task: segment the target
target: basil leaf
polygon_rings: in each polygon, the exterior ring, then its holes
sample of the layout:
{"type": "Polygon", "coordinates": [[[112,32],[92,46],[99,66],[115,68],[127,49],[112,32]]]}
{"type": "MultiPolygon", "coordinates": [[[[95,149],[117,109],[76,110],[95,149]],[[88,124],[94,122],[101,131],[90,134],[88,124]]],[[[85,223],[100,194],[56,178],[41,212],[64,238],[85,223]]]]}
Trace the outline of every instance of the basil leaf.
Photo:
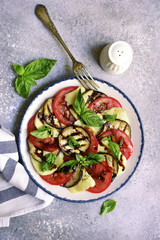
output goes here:
{"type": "Polygon", "coordinates": [[[69,172],[73,172],[77,166],[78,164],[77,160],[71,160],[67,161],[62,164],[61,165],[58,170],[58,171],[66,173],[69,172]]]}
{"type": "Polygon", "coordinates": [[[113,134],[113,135],[106,137],[103,138],[102,141],[112,141],[112,137],[116,135],[117,134],[113,134]]]}
{"type": "Polygon", "coordinates": [[[21,97],[25,98],[29,95],[31,88],[31,84],[27,82],[26,83],[23,77],[24,76],[20,76],[16,78],[15,83],[15,88],[17,92],[21,97]]]}
{"type": "Polygon", "coordinates": [[[103,215],[112,211],[113,211],[116,206],[116,201],[112,200],[105,200],[107,201],[103,202],[101,209],[100,215],[103,215]]]}
{"type": "Polygon", "coordinates": [[[80,165],[81,165],[85,162],[86,158],[86,156],[83,157],[82,155],[78,154],[76,154],[76,159],[79,164],[80,165]]]}
{"type": "Polygon", "coordinates": [[[31,133],[30,131],[30,134],[38,138],[43,139],[50,137],[51,135],[52,130],[51,129],[49,126],[43,126],[41,127],[37,130],[32,131],[31,133]]]}
{"type": "Polygon", "coordinates": [[[104,141],[111,141],[111,136],[107,136],[109,137],[105,137],[101,140],[104,141]]]}
{"type": "Polygon", "coordinates": [[[81,115],[81,111],[82,111],[85,105],[85,102],[83,96],[81,92],[81,90],[80,88],[76,96],[73,106],[74,109],[78,115],[81,115]]]}
{"type": "Polygon", "coordinates": [[[56,62],[56,60],[46,59],[39,59],[41,60],[37,60],[30,63],[25,67],[24,77],[27,79],[27,78],[35,80],[38,80],[46,76],[50,71],[55,64],[56,62]]]}
{"type": "Polygon", "coordinates": [[[96,153],[88,153],[87,156],[87,160],[95,160],[96,163],[101,162],[103,162],[105,159],[105,155],[96,153]]]}
{"type": "Polygon", "coordinates": [[[122,146],[123,144],[123,137],[120,141],[119,145],[122,146]]]}
{"type": "Polygon", "coordinates": [[[13,63],[13,65],[15,72],[19,75],[23,75],[25,71],[23,66],[19,65],[20,64],[13,63]]]}
{"type": "Polygon", "coordinates": [[[101,119],[100,118],[96,113],[91,111],[91,109],[87,108],[89,109],[85,108],[87,109],[83,109],[81,113],[81,118],[84,123],[89,126],[91,126],[98,127],[103,126],[103,120],[101,119]]]}
{"type": "Polygon", "coordinates": [[[106,121],[114,121],[117,117],[117,115],[105,115],[104,118],[106,121]]]}
{"type": "Polygon", "coordinates": [[[83,157],[82,155],[76,154],[76,159],[81,167],[88,167],[101,162],[105,160],[105,156],[102,154],[92,153],[88,153],[87,155],[83,157]]]}
{"type": "Polygon", "coordinates": [[[15,72],[21,76],[18,76],[15,81],[15,88],[18,94],[23,97],[26,98],[29,94],[31,89],[31,85],[33,85],[37,86],[36,80],[40,79],[46,76],[50,71],[55,64],[56,62],[56,60],[46,59],[40,59],[42,60],[37,60],[28,64],[25,68],[22,66],[14,63],[13,65],[15,72]]]}
{"type": "Polygon", "coordinates": [[[117,161],[119,160],[120,148],[118,144],[112,141],[109,141],[109,147],[112,152],[114,156],[117,161]]]}
{"type": "Polygon", "coordinates": [[[33,79],[26,77],[25,78],[25,82],[29,83],[28,84],[37,86],[37,82],[33,79]]]}
{"type": "Polygon", "coordinates": [[[68,138],[68,142],[69,146],[76,149],[81,147],[81,146],[77,140],[76,142],[76,139],[74,137],[70,136],[68,138]]]}
{"type": "Polygon", "coordinates": [[[88,153],[86,156],[86,160],[83,165],[85,167],[89,167],[93,165],[94,164],[96,164],[104,161],[105,160],[105,156],[102,154],[92,153],[88,153]]]}
{"type": "Polygon", "coordinates": [[[52,169],[55,163],[56,155],[52,153],[50,153],[45,156],[46,158],[44,162],[42,162],[41,171],[45,171],[50,170],[52,169]]]}

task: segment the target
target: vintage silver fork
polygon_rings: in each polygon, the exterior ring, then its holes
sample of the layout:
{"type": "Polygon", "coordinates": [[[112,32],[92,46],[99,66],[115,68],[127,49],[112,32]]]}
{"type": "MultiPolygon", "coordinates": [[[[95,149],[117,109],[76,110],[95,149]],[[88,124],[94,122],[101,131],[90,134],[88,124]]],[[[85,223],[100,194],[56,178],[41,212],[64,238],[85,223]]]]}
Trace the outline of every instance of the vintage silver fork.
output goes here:
{"type": "Polygon", "coordinates": [[[75,75],[82,85],[86,88],[91,88],[98,89],[99,87],[91,75],[83,64],[75,59],[70,51],[64,42],[55,26],[50,17],[47,9],[44,5],[38,4],[35,9],[35,13],[36,15],[45,25],[51,32],[59,41],[62,45],[70,57],[73,63],[73,68],[72,68],[75,75]]]}

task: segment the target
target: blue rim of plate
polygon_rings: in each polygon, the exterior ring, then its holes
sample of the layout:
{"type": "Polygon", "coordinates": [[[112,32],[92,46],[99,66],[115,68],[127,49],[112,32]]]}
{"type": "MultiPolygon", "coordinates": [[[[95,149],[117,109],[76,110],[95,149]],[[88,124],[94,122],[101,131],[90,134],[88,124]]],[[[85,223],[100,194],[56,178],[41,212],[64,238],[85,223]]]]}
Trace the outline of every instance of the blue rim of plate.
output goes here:
{"type": "Polygon", "coordinates": [[[19,129],[18,142],[18,146],[20,157],[20,158],[22,161],[24,167],[29,176],[34,183],[43,190],[54,197],[58,198],[58,199],[70,202],[83,203],[92,202],[100,200],[108,197],[113,194],[119,190],[127,183],[134,173],[138,166],[141,158],[144,146],[144,136],[142,123],[138,112],[136,108],[127,95],[118,88],[112,84],[106,81],[98,79],[99,78],[93,78],[97,81],[104,83],[118,91],[131,105],[136,114],[140,125],[141,135],[141,142],[140,153],[138,157],[138,161],[136,163],[135,167],[132,172],[124,182],[112,192],[98,198],[86,200],[73,200],[66,198],[61,197],[51,192],[44,187],[39,184],[34,178],[28,169],[23,159],[20,147],[21,141],[20,137],[21,133],[21,129],[23,120],[26,113],[29,107],[34,100],[45,91],[46,91],[51,87],[55,86],[55,85],[60,83],[64,81],[76,79],[73,77],[69,78],[67,78],[57,81],[45,88],[38,94],[34,97],[34,98],[30,103],[27,108],[21,121],[19,129]]]}

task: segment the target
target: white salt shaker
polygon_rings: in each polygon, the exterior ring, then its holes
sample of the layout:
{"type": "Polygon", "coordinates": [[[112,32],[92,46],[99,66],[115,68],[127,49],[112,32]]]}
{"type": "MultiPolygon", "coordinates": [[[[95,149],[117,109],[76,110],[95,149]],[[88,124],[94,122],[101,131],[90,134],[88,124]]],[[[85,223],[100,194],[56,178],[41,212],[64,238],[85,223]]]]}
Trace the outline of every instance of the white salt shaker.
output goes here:
{"type": "Polygon", "coordinates": [[[111,74],[120,74],[126,71],[129,67],[132,61],[133,57],[133,51],[131,47],[127,42],[122,41],[118,41],[116,42],[107,44],[102,50],[100,54],[100,64],[104,71],[105,71],[111,74]]]}

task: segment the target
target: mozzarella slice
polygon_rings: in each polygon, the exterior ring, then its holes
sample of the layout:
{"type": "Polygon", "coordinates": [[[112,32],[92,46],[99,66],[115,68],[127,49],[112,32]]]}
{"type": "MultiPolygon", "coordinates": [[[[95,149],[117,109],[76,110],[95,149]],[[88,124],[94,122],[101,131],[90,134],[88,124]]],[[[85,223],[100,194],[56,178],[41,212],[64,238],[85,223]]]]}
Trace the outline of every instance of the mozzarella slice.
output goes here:
{"type": "Polygon", "coordinates": [[[67,189],[70,191],[70,192],[76,194],[74,193],[78,193],[86,190],[90,187],[94,187],[95,186],[95,182],[91,176],[90,176],[86,170],[87,169],[83,169],[83,175],[80,181],[74,186],[70,188],[67,189]]]}
{"type": "Polygon", "coordinates": [[[84,93],[85,92],[85,88],[83,87],[78,87],[78,88],[71,92],[65,95],[65,101],[67,102],[67,106],[73,105],[77,94],[80,88],[81,90],[81,92],[84,93]]]}
{"type": "Polygon", "coordinates": [[[116,119],[123,120],[121,121],[126,121],[129,125],[129,120],[126,112],[125,109],[118,107],[114,107],[108,110],[103,111],[101,114],[102,116],[107,115],[117,115],[116,119]]]}

